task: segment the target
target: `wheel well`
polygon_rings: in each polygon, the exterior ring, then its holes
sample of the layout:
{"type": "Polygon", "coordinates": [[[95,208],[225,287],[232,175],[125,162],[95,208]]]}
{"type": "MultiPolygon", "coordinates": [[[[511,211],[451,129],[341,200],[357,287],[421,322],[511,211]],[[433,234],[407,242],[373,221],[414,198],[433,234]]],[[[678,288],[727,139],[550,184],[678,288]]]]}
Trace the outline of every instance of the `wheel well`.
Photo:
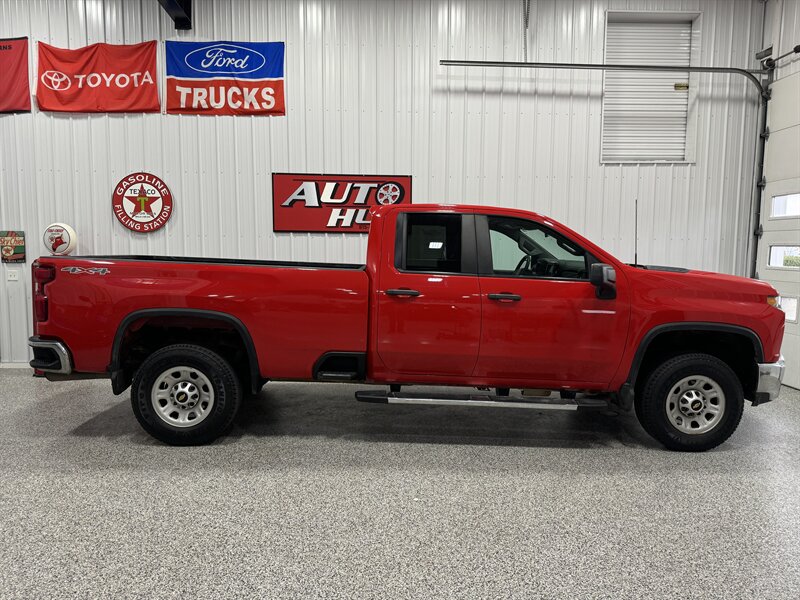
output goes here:
{"type": "Polygon", "coordinates": [[[745,397],[749,399],[754,398],[758,376],[757,362],[760,357],[752,339],[741,333],[729,331],[686,330],[660,332],[649,343],[644,351],[638,370],[631,373],[631,381],[634,385],[636,394],[640,393],[649,373],[666,360],[678,355],[697,352],[712,355],[726,363],[734,372],[742,384],[745,397]]]}
{"type": "Polygon", "coordinates": [[[147,357],[161,348],[175,344],[194,344],[212,350],[227,360],[235,370],[244,388],[256,393],[261,385],[260,375],[249,335],[241,331],[233,322],[209,316],[171,315],[140,316],[122,324],[115,340],[111,367],[113,384],[115,393],[120,393],[129,386],[138,368],[147,357]]]}

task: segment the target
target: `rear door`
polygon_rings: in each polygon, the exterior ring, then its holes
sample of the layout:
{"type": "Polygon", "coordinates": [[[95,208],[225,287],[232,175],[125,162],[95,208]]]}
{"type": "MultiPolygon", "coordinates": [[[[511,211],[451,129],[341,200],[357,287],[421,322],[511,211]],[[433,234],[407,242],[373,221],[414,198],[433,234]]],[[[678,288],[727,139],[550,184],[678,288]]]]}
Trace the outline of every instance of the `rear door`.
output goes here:
{"type": "MultiPolygon", "coordinates": [[[[387,369],[393,373],[465,377],[471,374],[477,360],[481,322],[481,301],[477,273],[474,218],[472,214],[449,212],[409,212],[394,213],[396,237],[394,252],[383,252],[377,294],[377,352],[387,369]]],[[[391,232],[392,221],[385,224],[391,232]]]]}
{"type": "Polygon", "coordinates": [[[543,224],[515,217],[476,215],[480,279],[483,313],[480,355],[474,376],[531,382],[543,387],[605,385],[610,381],[621,359],[626,340],[629,306],[626,284],[618,277],[617,298],[609,300],[599,299],[588,279],[589,266],[595,259],[572,241],[543,224]]]}

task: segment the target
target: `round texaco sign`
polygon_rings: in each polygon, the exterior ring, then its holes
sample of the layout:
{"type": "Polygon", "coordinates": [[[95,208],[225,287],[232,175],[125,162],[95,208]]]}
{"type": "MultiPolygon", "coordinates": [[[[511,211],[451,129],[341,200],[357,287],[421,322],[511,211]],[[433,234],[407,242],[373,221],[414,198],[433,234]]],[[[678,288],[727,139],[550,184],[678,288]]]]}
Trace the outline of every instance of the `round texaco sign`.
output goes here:
{"type": "Polygon", "coordinates": [[[114,214],[121,224],[132,231],[143,233],[150,233],[162,228],[170,218],[173,210],[173,196],[167,185],[158,177],[149,173],[140,172],[131,174],[123,178],[115,187],[112,202],[114,214]]]}

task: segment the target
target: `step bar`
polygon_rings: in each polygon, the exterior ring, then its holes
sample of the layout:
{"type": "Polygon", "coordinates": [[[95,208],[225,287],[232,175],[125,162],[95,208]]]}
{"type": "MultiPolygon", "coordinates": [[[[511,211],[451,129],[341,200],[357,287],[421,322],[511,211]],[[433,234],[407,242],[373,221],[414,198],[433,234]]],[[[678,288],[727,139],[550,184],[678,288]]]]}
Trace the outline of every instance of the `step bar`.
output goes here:
{"type": "Polygon", "coordinates": [[[361,402],[415,405],[431,405],[506,408],[521,408],[541,410],[550,410],[573,411],[580,409],[605,409],[609,406],[607,398],[589,397],[579,395],[574,399],[565,399],[558,397],[537,396],[533,397],[499,396],[488,394],[427,394],[399,393],[380,391],[362,390],[355,393],[356,399],[361,402]]]}

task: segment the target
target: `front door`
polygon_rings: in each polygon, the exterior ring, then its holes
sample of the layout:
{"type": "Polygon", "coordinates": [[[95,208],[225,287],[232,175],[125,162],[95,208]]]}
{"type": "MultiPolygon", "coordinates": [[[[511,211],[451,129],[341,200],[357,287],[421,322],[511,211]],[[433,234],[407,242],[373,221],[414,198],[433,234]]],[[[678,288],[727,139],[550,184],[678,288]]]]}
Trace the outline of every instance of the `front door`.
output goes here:
{"type": "Polygon", "coordinates": [[[480,354],[474,375],[481,377],[530,382],[538,387],[558,387],[566,382],[572,387],[602,387],[611,380],[620,362],[626,341],[629,307],[627,288],[624,281],[617,281],[617,298],[609,300],[597,299],[595,287],[588,280],[589,265],[595,259],[569,239],[540,223],[518,218],[476,215],[477,237],[484,256],[488,254],[487,244],[491,249],[491,265],[485,266],[482,259],[480,281],[483,311],[480,354]]]}
{"type": "Polygon", "coordinates": [[[395,373],[465,377],[471,374],[477,361],[481,321],[481,303],[475,256],[475,232],[473,215],[443,211],[439,212],[408,212],[397,215],[395,252],[385,252],[377,289],[377,352],[387,369],[395,373]]]}

